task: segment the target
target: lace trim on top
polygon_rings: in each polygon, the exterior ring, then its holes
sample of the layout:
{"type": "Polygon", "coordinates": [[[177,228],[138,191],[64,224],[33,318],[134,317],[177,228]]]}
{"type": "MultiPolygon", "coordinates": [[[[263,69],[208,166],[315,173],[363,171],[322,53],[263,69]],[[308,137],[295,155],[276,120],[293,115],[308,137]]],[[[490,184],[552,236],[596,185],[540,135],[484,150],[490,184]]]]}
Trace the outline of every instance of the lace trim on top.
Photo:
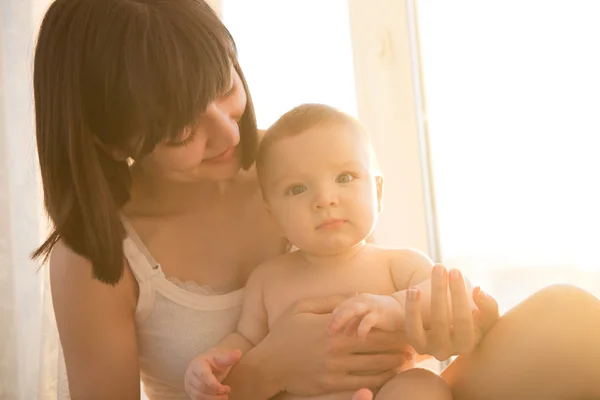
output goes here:
{"type": "Polygon", "coordinates": [[[167,277],[168,282],[169,281],[178,287],[188,292],[203,295],[219,295],[226,294],[231,292],[230,290],[226,290],[222,288],[214,288],[210,286],[206,285],[200,285],[193,281],[183,281],[175,277],[167,277]]]}

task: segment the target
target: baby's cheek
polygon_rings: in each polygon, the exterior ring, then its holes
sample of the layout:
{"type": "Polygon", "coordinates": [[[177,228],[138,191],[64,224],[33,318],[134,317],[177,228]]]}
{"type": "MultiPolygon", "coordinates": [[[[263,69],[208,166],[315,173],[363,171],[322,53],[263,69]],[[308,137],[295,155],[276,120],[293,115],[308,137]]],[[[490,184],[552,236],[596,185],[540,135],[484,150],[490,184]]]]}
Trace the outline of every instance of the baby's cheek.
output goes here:
{"type": "Polygon", "coordinates": [[[298,247],[301,248],[307,244],[311,242],[314,234],[306,220],[301,218],[290,218],[283,227],[288,240],[298,247]]]}

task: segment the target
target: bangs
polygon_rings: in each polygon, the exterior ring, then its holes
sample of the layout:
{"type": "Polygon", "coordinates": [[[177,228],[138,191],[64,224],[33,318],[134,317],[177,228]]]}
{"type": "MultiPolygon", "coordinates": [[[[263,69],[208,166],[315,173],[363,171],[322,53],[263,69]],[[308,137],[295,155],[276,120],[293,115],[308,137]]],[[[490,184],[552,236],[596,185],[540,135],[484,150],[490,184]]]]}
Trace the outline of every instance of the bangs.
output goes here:
{"type": "Polygon", "coordinates": [[[232,66],[237,65],[237,54],[234,42],[229,32],[206,3],[193,0],[155,0],[140,2],[122,2],[105,21],[111,21],[108,26],[96,27],[96,42],[91,44],[89,63],[88,71],[103,71],[104,75],[92,73],[84,82],[96,86],[85,92],[97,94],[88,101],[90,128],[106,139],[106,144],[129,148],[135,157],[142,157],[151,152],[158,143],[177,139],[185,127],[193,123],[212,101],[229,88],[232,78],[232,66]],[[109,43],[121,43],[118,47],[108,49],[109,43]],[[128,8],[127,12],[120,12],[119,7],[128,8]]]}

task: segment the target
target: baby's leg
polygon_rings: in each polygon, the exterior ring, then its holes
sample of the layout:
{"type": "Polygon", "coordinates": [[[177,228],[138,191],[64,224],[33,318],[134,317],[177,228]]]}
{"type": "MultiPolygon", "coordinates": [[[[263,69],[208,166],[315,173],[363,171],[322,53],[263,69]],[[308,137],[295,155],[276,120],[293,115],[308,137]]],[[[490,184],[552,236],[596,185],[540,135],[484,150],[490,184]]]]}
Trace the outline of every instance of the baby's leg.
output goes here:
{"type": "Polygon", "coordinates": [[[413,368],[401,373],[397,376],[386,383],[377,394],[374,400],[452,400],[452,395],[448,385],[440,376],[429,370],[420,368],[413,368]]]}

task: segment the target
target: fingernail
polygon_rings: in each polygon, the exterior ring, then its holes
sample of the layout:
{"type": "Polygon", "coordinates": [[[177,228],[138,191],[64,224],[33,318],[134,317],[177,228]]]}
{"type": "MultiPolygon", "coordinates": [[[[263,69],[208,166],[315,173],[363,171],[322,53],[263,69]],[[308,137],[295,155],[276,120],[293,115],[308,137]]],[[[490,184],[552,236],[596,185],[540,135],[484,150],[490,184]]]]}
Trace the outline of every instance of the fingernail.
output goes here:
{"type": "Polygon", "coordinates": [[[450,271],[449,275],[451,280],[458,281],[461,275],[461,274],[459,270],[454,269],[450,271]]]}
{"type": "Polygon", "coordinates": [[[408,296],[407,294],[408,300],[413,301],[417,300],[418,296],[418,289],[414,288],[410,288],[409,290],[408,288],[408,296]]]}
{"type": "Polygon", "coordinates": [[[487,296],[485,292],[480,288],[479,291],[478,295],[480,299],[484,300],[487,296]]]}
{"type": "Polygon", "coordinates": [[[446,273],[446,268],[440,265],[436,265],[437,271],[434,272],[440,276],[444,276],[446,273]]]}

